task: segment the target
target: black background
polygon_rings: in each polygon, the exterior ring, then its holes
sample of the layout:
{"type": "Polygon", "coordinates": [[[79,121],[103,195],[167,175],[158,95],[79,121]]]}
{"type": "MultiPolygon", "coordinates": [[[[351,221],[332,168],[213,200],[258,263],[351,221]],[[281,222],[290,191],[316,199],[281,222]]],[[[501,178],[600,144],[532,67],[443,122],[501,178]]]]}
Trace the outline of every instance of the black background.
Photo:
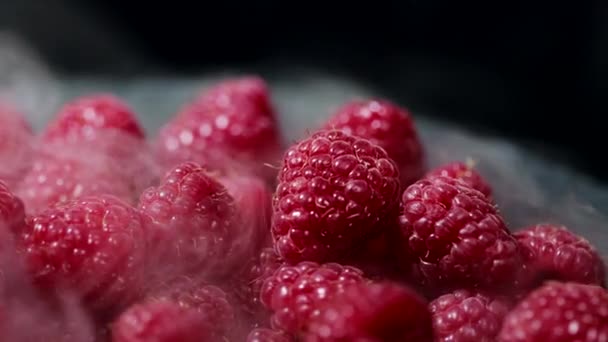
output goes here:
{"type": "Polygon", "coordinates": [[[548,2],[480,2],[425,0],[348,2],[239,1],[207,2],[167,1],[159,3],[109,0],[0,0],[0,27],[18,31],[29,40],[57,72],[69,74],[98,74],[130,77],[152,73],[194,73],[232,65],[251,66],[299,63],[317,66],[329,72],[353,76],[414,109],[473,126],[492,134],[504,135],[540,149],[552,158],[559,158],[604,180],[608,180],[608,170],[604,165],[607,129],[602,120],[608,108],[604,99],[608,89],[608,7],[606,1],[548,2]]]}

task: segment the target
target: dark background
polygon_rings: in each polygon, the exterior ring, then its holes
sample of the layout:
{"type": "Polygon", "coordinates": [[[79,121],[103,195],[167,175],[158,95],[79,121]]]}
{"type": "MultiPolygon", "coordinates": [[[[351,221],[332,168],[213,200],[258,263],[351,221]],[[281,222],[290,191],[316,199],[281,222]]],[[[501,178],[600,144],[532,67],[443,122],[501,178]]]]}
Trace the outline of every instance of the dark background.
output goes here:
{"type": "Polygon", "coordinates": [[[178,73],[186,75],[228,66],[250,67],[301,64],[315,66],[329,72],[354,77],[415,110],[475,127],[490,134],[500,134],[529,145],[551,158],[558,158],[603,180],[608,180],[608,170],[604,165],[607,127],[602,123],[608,108],[604,100],[608,87],[608,1],[548,2],[479,2],[433,0],[340,2],[318,1],[179,1],[147,2],[103,0],[0,0],[0,28],[12,28],[27,38],[58,73],[129,77],[154,73],[178,73]]]}

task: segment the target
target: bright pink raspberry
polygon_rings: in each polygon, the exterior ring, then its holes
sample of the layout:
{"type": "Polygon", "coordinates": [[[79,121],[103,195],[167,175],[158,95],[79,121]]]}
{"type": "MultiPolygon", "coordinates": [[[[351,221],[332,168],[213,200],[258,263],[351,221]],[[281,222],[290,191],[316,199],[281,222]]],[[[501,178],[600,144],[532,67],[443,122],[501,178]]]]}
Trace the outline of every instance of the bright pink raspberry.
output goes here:
{"type": "Polygon", "coordinates": [[[406,341],[433,342],[432,324],[426,301],[421,297],[411,290],[395,283],[384,282],[382,283],[361,283],[349,286],[344,291],[329,298],[327,302],[318,309],[320,313],[314,317],[307,327],[306,342],[371,341],[375,342],[406,341]]]}
{"type": "Polygon", "coordinates": [[[462,180],[474,189],[478,190],[489,198],[491,198],[492,190],[490,186],[479,173],[471,164],[456,161],[442,165],[434,169],[427,173],[426,177],[440,176],[449,177],[462,180]]]}
{"type": "Polygon", "coordinates": [[[410,112],[386,100],[376,99],[360,100],[348,102],[338,109],[325,125],[325,129],[338,129],[369,140],[373,143],[385,149],[389,157],[395,161],[399,169],[401,184],[403,188],[417,180],[422,176],[425,170],[424,152],[410,112]]]}
{"type": "Polygon", "coordinates": [[[66,288],[80,296],[94,309],[120,308],[139,295],[144,270],[143,265],[145,253],[145,223],[139,213],[129,205],[112,196],[98,196],[82,198],[58,205],[26,219],[26,223],[18,237],[20,251],[24,256],[29,270],[37,284],[44,289],[66,288]]]}
{"type": "Polygon", "coordinates": [[[268,92],[263,81],[257,78],[242,78],[223,82],[210,89],[184,108],[176,117],[161,129],[157,146],[157,154],[162,164],[169,167],[185,161],[193,161],[212,170],[223,172],[233,172],[256,175],[270,182],[276,177],[276,170],[266,164],[275,165],[280,155],[281,143],[274,111],[270,103],[268,92]]]}
{"type": "Polygon", "coordinates": [[[485,195],[461,181],[447,177],[440,176],[415,182],[402,195],[402,215],[400,219],[401,232],[403,239],[403,258],[412,260],[414,277],[427,289],[445,293],[458,288],[498,290],[502,287],[512,287],[514,279],[521,269],[522,262],[517,242],[508,230],[496,207],[485,195]]]}
{"type": "Polygon", "coordinates": [[[296,333],[315,315],[320,304],[326,300],[343,291],[345,287],[351,284],[365,281],[362,273],[359,269],[334,263],[329,263],[320,265],[313,262],[302,262],[294,266],[284,265],[277,269],[272,276],[266,279],[261,290],[261,301],[268,308],[274,312],[271,321],[274,328],[296,333]]]}
{"type": "Polygon", "coordinates": [[[509,309],[509,305],[507,301],[499,298],[495,298],[479,293],[474,293],[464,290],[458,290],[452,293],[446,294],[432,301],[429,306],[433,321],[435,340],[437,342],[491,342],[495,341],[502,325],[503,320],[509,309]]]}
{"type": "Polygon", "coordinates": [[[87,139],[94,139],[96,134],[100,131],[109,130],[113,130],[128,134],[139,139],[144,139],[144,133],[138,122],[134,113],[130,107],[120,99],[110,94],[95,94],[78,98],[67,103],[59,110],[54,121],[49,124],[43,134],[44,140],[49,141],[56,139],[78,140],[87,139]]]}
{"type": "Polygon", "coordinates": [[[17,196],[12,193],[4,182],[0,179],[0,224],[5,224],[9,230],[17,232],[16,231],[20,230],[24,223],[25,215],[23,202],[17,196]]]}
{"type": "Polygon", "coordinates": [[[399,177],[397,167],[382,148],[365,139],[350,135],[342,131],[334,130],[318,132],[289,148],[285,155],[273,204],[273,222],[272,231],[275,247],[280,256],[290,263],[306,260],[321,262],[330,261],[339,261],[352,257],[366,240],[379,236],[396,221],[399,198],[399,177]]]}
{"type": "Polygon", "coordinates": [[[274,330],[265,328],[257,328],[252,330],[248,336],[246,342],[293,342],[296,340],[286,333],[279,331],[274,330]]]}
{"type": "Polygon", "coordinates": [[[608,291],[598,286],[573,283],[548,282],[543,286],[532,292],[507,314],[497,340],[501,342],[535,342],[608,341],[608,291]]]}
{"type": "Polygon", "coordinates": [[[0,103],[0,179],[4,181],[10,188],[14,188],[22,178],[24,173],[29,169],[33,153],[34,143],[34,137],[31,128],[22,115],[8,104],[0,103]]]}
{"type": "Polygon", "coordinates": [[[605,285],[605,264],[596,249],[584,238],[576,235],[563,226],[547,224],[538,224],[519,231],[514,234],[526,259],[530,286],[534,286],[548,279],[577,282],[588,284],[605,285]]]}
{"type": "Polygon", "coordinates": [[[141,211],[150,217],[154,223],[154,232],[150,242],[153,253],[160,264],[168,268],[163,271],[171,274],[190,273],[214,275],[230,273],[235,265],[242,263],[239,250],[233,250],[233,243],[240,237],[236,235],[241,227],[236,227],[237,219],[234,200],[228,193],[225,187],[209,175],[206,170],[193,163],[183,163],[167,173],[159,186],[145,191],[140,198],[139,207],[141,211]]]}

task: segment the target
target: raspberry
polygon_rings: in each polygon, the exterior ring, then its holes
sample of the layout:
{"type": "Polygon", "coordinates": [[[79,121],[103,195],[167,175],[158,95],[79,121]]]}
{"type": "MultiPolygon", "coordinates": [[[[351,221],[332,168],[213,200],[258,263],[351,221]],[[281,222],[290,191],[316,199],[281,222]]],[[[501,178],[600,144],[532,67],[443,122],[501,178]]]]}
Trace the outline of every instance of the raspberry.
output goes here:
{"type": "Polygon", "coordinates": [[[151,245],[158,259],[155,261],[167,266],[166,272],[175,274],[195,272],[197,274],[211,274],[231,272],[234,265],[241,262],[239,251],[232,250],[232,245],[236,238],[236,218],[234,201],[225,188],[217,181],[209,176],[203,168],[193,163],[183,163],[167,173],[159,186],[145,191],[140,198],[139,207],[141,211],[151,217],[155,224],[151,245]]]}
{"type": "Polygon", "coordinates": [[[211,169],[223,172],[238,172],[256,175],[268,181],[272,181],[276,175],[275,171],[264,163],[274,164],[280,153],[280,139],[274,112],[270,105],[268,91],[263,81],[257,78],[242,78],[221,83],[210,89],[196,100],[187,106],[171,121],[161,129],[157,149],[158,157],[164,165],[170,167],[180,162],[193,161],[211,169]]]}
{"type": "Polygon", "coordinates": [[[122,177],[121,165],[114,160],[101,153],[79,147],[51,144],[40,150],[37,154],[31,169],[25,175],[16,192],[23,200],[29,213],[37,213],[53,205],[63,203],[86,196],[110,194],[129,202],[133,202],[132,188],[128,180],[122,177]]]}
{"type": "Polygon", "coordinates": [[[492,190],[490,186],[474,168],[472,163],[463,163],[458,161],[445,164],[434,169],[427,173],[426,177],[443,176],[462,180],[474,189],[478,190],[489,198],[491,198],[492,190]]]}
{"type": "Polygon", "coordinates": [[[400,219],[401,232],[404,241],[403,256],[413,260],[413,275],[425,288],[443,293],[460,288],[479,288],[491,290],[513,286],[512,280],[521,268],[521,259],[516,241],[505,225],[496,208],[488,198],[465,183],[452,178],[439,176],[428,179],[423,179],[410,186],[402,195],[402,215],[400,219]]]}
{"type": "Polygon", "coordinates": [[[336,295],[320,308],[320,314],[314,318],[308,326],[305,342],[370,341],[386,342],[391,341],[433,341],[433,335],[432,324],[426,301],[408,288],[392,283],[386,282],[384,283],[361,283],[347,287],[343,292],[336,295]]]}
{"type": "Polygon", "coordinates": [[[257,328],[252,330],[248,336],[246,342],[292,342],[295,340],[286,333],[265,328],[257,328]]]}
{"type": "Polygon", "coordinates": [[[529,272],[527,272],[532,278],[529,282],[532,287],[548,279],[577,282],[588,284],[604,285],[605,279],[605,266],[602,259],[594,247],[585,239],[576,235],[563,226],[544,224],[540,224],[520,230],[514,234],[526,259],[529,272]]]}
{"type": "Polygon", "coordinates": [[[0,179],[4,181],[10,188],[14,188],[18,183],[30,166],[34,144],[34,138],[31,129],[20,113],[6,104],[0,102],[0,179]]]}
{"type": "Polygon", "coordinates": [[[446,294],[432,301],[429,306],[433,321],[435,338],[436,342],[491,342],[495,341],[503,320],[509,309],[509,305],[505,300],[497,299],[478,293],[474,293],[464,290],[458,290],[452,293],[446,294]]]}
{"type": "Polygon", "coordinates": [[[399,198],[399,184],[397,167],[382,148],[368,141],[337,130],[319,132],[293,146],[286,152],[279,176],[279,182],[273,202],[273,221],[272,232],[276,250],[288,263],[309,260],[320,262],[331,261],[341,261],[357,252],[357,246],[369,239],[378,236],[396,220],[399,198]]]}
{"type": "Polygon", "coordinates": [[[119,308],[137,296],[142,281],[145,238],[143,219],[137,211],[122,201],[112,196],[98,196],[79,199],[46,210],[35,216],[27,218],[25,226],[19,236],[20,251],[24,254],[27,265],[37,284],[44,289],[66,287],[82,297],[94,309],[119,308]]]}
{"type": "Polygon", "coordinates": [[[302,262],[294,266],[285,265],[278,268],[272,276],[266,279],[262,287],[260,297],[263,304],[274,312],[271,321],[273,327],[290,332],[296,332],[303,327],[315,313],[321,303],[326,300],[343,291],[347,285],[360,282],[365,280],[361,271],[353,267],[330,263],[320,265],[313,262],[302,262]]]}
{"type": "Polygon", "coordinates": [[[139,139],[144,139],[144,133],[138,122],[134,113],[122,100],[112,95],[106,94],[95,94],[93,95],[81,97],[65,104],[59,111],[54,121],[49,124],[43,135],[46,141],[50,141],[58,138],[72,140],[93,139],[98,131],[109,130],[113,130],[128,134],[139,139]]]}
{"type": "Polygon", "coordinates": [[[532,292],[515,307],[506,317],[498,338],[500,342],[513,342],[517,341],[534,342],[548,341],[555,342],[580,341],[608,341],[608,292],[599,286],[570,283],[549,282],[532,292]]]}
{"type": "Polygon", "coordinates": [[[177,337],[184,338],[183,332],[173,329],[170,319],[177,321],[182,319],[187,323],[180,328],[198,337],[197,341],[218,341],[230,338],[231,334],[235,334],[236,316],[226,294],[218,287],[199,282],[189,278],[182,277],[173,281],[169,281],[159,288],[143,303],[134,306],[119,318],[113,326],[114,339],[120,341],[182,341],[177,337]],[[199,335],[192,330],[201,329],[204,335],[199,335]],[[205,336],[206,340],[200,337],[205,336]]]}
{"type": "Polygon", "coordinates": [[[408,110],[400,108],[395,104],[386,100],[373,99],[362,101],[354,101],[344,104],[326,123],[325,128],[342,130],[348,133],[367,139],[385,149],[389,157],[394,160],[399,168],[401,184],[404,188],[418,179],[423,175],[425,167],[423,148],[421,144],[412,118],[408,110]]]}
{"type": "Polygon", "coordinates": [[[24,205],[22,201],[11,192],[5,183],[0,180],[0,224],[5,224],[9,230],[16,231],[20,230],[24,223],[25,214],[24,211],[24,205]]]}

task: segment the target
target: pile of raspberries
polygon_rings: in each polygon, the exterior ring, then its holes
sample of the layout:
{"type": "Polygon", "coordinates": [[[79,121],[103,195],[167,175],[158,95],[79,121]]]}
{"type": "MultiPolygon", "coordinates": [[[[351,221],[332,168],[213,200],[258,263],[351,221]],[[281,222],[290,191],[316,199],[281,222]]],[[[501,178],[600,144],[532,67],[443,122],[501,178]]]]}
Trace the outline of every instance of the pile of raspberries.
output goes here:
{"type": "Polygon", "coordinates": [[[66,103],[41,133],[35,135],[23,116],[8,103],[0,104],[0,341],[227,342],[375,342],[608,341],[608,292],[605,288],[605,263],[591,243],[560,224],[531,222],[529,227],[508,227],[493,199],[491,184],[469,163],[456,161],[430,170],[410,112],[384,99],[358,99],[342,105],[306,137],[285,147],[266,82],[254,76],[225,80],[200,92],[179,110],[152,139],[148,139],[133,110],[122,100],[108,93],[81,97],[66,103]]]}

